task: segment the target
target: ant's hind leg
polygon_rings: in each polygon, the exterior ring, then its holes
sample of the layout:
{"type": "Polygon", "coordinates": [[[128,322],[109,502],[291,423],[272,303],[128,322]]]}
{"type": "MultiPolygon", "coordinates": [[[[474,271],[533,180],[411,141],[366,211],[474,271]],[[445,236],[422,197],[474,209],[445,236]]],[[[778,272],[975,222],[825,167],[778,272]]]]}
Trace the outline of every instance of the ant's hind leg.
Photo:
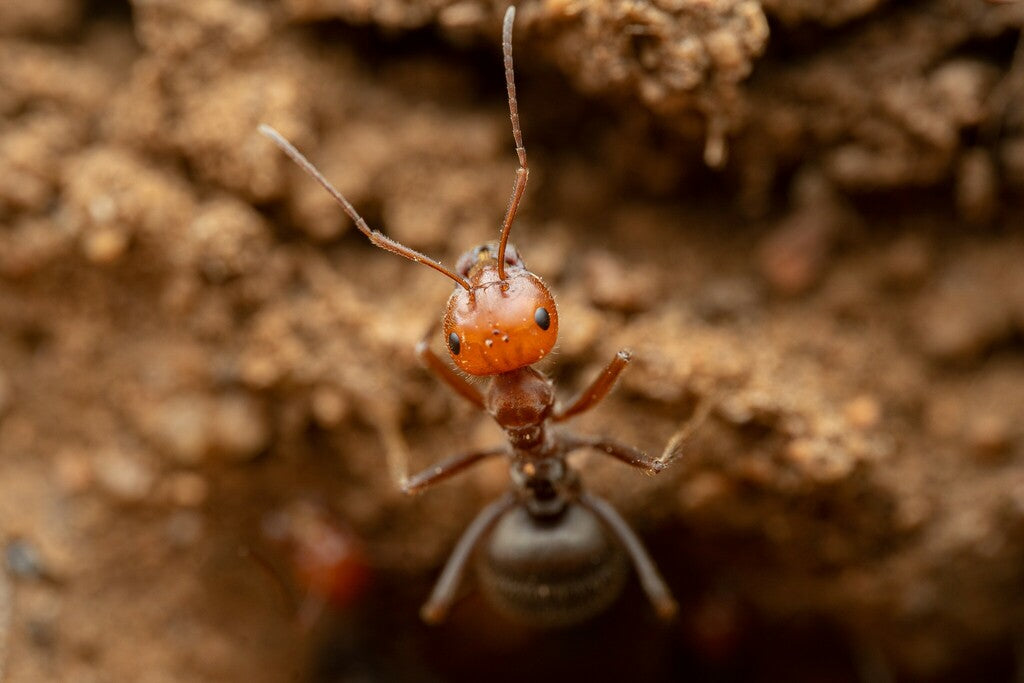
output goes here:
{"type": "Polygon", "coordinates": [[[415,350],[417,357],[425,368],[431,371],[454,391],[482,411],[485,407],[483,397],[480,391],[445,363],[430,349],[428,341],[424,339],[417,343],[415,350]]]}
{"type": "Polygon", "coordinates": [[[515,498],[511,493],[484,508],[473,521],[461,537],[446,564],[428,600],[420,610],[421,619],[430,624],[437,624],[444,620],[455,601],[466,567],[474,549],[485,534],[504,513],[515,504],[515,498]]]}
{"type": "Polygon", "coordinates": [[[604,369],[601,374],[566,407],[557,406],[552,417],[553,421],[560,422],[591,408],[605,398],[613,387],[619,375],[625,368],[631,360],[631,351],[623,349],[619,351],[613,359],[604,369]]]}
{"type": "Polygon", "coordinates": [[[624,546],[632,561],[643,589],[654,607],[659,617],[666,621],[672,619],[678,610],[678,606],[662,576],[639,538],[617,511],[608,502],[584,492],[579,499],[581,504],[596,514],[606,525],[624,546]]]}

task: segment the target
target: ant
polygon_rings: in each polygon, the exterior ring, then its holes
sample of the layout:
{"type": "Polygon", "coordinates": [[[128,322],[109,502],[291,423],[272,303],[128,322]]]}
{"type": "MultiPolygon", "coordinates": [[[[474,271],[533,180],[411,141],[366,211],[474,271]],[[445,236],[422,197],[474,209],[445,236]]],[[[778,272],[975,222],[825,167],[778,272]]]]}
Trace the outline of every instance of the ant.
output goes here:
{"type": "Polygon", "coordinates": [[[284,589],[287,597],[297,605],[298,622],[304,631],[309,630],[327,607],[340,611],[349,609],[365,596],[372,581],[372,571],[360,538],[350,529],[338,522],[337,516],[329,507],[310,500],[297,500],[264,518],[262,524],[263,537],[285,552],[289,572],[302,593],[300,601],[289,591],[289,584],[274,564],[255,552],[249,552],[284,589]]]}
{"type": "Polygon", "coordinates": [[[673,436],[660,459],[606,438],[579,436],[549,428],[552,423],[560,423],[597,405],[608,393],[631,359],[630,350],[620,350],[599,376],[568,405],[557,403],[552,380],[531,366],[547,356],[555,345],[559,322],[554,300],[544,282],[526,267],[517,249],[507,240],[530,174],[520,128],[514,80],[511,38],[516,8],[510,6],[504,16],[502,46],[511,123],[519,164],[498,242],[483,243],[462,255],[453,270],[367,226],[350,202],[292,145],[265,123],[259,129],[329,192],[372,244],[438,271],[456,283],[443,319],[443,337],[454,365],[469,375],[492,378],[483,392],[434,354],[426,338],[417,343],[416,354],[421,363],[465,400],[492,416],[507,434],[508,445],[454,456],[410,477],[399,475],[402,491],[416,494],[491,457],[505,456],[510,464],[511,491],[482,510],[459,539],[420,615],[427,623],[443,622],[454,603],[469,562],[484,541],[475,564],[481,586],[493,605],[508,616],[541,626],[570,625],[600,613],[618,597],[628,575],[624,549],[658,615],[667,621],[677,612],[677,603],[639,538],[611,504],[583,490],[579,476],[566,462],[569,452],[592,448],[650,474],[661,472],[676,455],[683,433],[673,436]]]}

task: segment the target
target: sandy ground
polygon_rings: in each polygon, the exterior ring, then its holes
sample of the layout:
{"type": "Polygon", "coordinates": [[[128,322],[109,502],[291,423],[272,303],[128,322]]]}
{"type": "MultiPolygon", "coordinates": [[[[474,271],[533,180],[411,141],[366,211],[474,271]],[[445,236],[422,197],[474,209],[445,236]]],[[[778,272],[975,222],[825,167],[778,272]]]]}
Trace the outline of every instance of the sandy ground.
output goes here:
{"type": "Polygon", "coordinates": [[[0,534],[7,570],[0,575],[0,681],[170,681],[623,680],[821,681],[1018,680],[1024,623],[1024,124],[1024,3],[964,0],[808,2],[800,0],[624,1],[523,0],[514,37],[521,118],[532,174],[512,241],[558,296],[561,342],[543,366],[567,397],[624,346],[637,355],[613,396],[573,425],[582,433],[605,433],[655,452],[702,405],[712,406],[679,462],[652,478],[595,455],[575,458],[589,489],[614,502],[644,538],[683,607],[675,623],[659,626],[636,585],[600,619],[570,631],[535,632],[505,621],[472,594],[442,628],[420,625],[416,612],[462,529],[508,482],[503,464],[494,462],[412,500],[397,492],[384,455],[406,446],[417,469],[451,454],[500,442],[502,433],[417,366],[412,346],[439,319],[450,285],[442,276],[371,247],[325,193],[255,130],[268,122],[306,151],[375,227],[446,262],[496,234],[516,164],[508,123],[498,35],[504,5],[474,0],[78,1],[0,3],[0,534]],[[343,574],[335,607],[311,612],[308,551],[331,541],[358,543],[370,582],[343,574]]]}

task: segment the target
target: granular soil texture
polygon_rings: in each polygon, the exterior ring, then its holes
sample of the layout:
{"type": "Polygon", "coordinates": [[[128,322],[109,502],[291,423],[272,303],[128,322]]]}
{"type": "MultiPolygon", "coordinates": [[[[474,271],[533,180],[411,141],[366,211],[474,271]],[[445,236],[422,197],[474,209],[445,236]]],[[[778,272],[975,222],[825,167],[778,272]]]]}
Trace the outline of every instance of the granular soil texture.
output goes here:
{"type": "Polygon", "coordinates": [[[415,499],[399,494],[387,458],[408,451],[417,470],[450,455],[502,442],[499,430],[418,366],[413,346],[440,318],[450,281],[371,246],[325,192],[256,131],[267,122],[303,149],[376,228],[451,265],[462,251],[496,236],[516,166],[506,107],[499,35],[504,5],[482,0],[193,0],[41,0],[0,3],[0,543],[0,678],[10,681],[572,680],[872,681],[1017,680],[1024,633],[1024,141],[1024,2],[733,0],[523,0],[514,34],[520,111],[532,174],[512,237],[526,261],[556,292],[561,333],[556,352],[541,365],[567,398],[625,346],[636,355],[614,394],[572,426],[659,452],[676,429],[704,411],[677,463],[654,478],[592,453],[573,456],[587,488],[618,507],[647,543],[682,606],[676,622],[659,626],[634,579],[611,611],[576,629],[538,633],[503,620],[473,591],[441,628],[420,625],[416,612],[461,531],[509,484],[504,463],[486,464],[415,499]],[[333,607],[307,595],[324,584],[305,554],[358,542],[364,567],[334,575],[333,607]]]}

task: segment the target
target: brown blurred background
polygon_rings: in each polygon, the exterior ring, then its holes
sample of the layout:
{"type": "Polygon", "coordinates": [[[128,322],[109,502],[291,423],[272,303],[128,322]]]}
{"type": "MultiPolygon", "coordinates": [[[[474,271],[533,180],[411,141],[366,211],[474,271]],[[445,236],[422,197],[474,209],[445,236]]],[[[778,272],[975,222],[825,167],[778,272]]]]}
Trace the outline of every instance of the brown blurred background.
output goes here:
{"type": "Polygon", "coordinates": [[[1024,2],[846,0],[522,0],[514,37],[521,120],[532,173],[512,241],[558,296],[561,342],[545,368],[569,394],[623,346],[638,356],[613,396],[575,425],[656,451],[702,400],[715,406],[674,468],[654,478],[582,453],[577,461],[589,488],[614,502],[644,538],[682,604],[680,619],[661,627],[635,584],[607,615],[574,630],[538,634],[502,620],[472,594],[443,627],[425,628],[415,615],[460,531],[508,482],[500,462],[411,500],[398,494],[383,454],[406,443],[416,469],[456,452],[500,442],[501,433],[416,365],[412,346],[440,315],[450,286],[442,276],[371,247],[325,193],[255,130],[268,122],[306,151],[375,227],[446,262],[496,234],[516,165],[506,108],[499,33],[504,4],[477,0],[107,0],[0,2],[0,544],[0,678],[9,681],[442,681],[447,680],[1020,681],[1024,643],[1024,209],[1024,2]],[[323,530],[360,544],[370,583],[342,578],[350,595],[312,611],[296,543],[309,509],[323,530]]]}

